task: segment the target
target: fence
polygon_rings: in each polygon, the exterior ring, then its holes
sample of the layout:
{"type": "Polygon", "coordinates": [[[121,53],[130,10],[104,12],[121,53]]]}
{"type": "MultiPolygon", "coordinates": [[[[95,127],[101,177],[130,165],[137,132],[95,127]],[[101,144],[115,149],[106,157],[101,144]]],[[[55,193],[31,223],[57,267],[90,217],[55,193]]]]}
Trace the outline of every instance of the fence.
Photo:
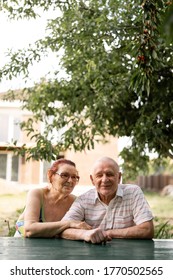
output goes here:
{"type": "Polygon", "coordinates": [[[165,175],[159,174],[159,175],[141,176],[140,175],[137,179],[137,184],[141,187],[148,190],[158,191],[162,191],[163,188],[168,185],[173,185],[173,176],[169,175],[165,175]]]}

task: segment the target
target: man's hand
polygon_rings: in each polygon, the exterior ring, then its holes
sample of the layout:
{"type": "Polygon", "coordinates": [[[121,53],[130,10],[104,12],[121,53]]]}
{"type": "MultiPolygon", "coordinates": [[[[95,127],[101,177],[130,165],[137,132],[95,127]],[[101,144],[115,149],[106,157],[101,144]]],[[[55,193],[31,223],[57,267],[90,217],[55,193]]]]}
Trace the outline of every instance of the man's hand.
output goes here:
{"type": "Polygon", "coordinates": [[[83,240],[87,242],[96,243],[100,243],[105,242],[109,240],[111,240],[111,239],[106,233],[106,232],[98,228],[90,230],[88,230],[83,232],[83,240]]]}

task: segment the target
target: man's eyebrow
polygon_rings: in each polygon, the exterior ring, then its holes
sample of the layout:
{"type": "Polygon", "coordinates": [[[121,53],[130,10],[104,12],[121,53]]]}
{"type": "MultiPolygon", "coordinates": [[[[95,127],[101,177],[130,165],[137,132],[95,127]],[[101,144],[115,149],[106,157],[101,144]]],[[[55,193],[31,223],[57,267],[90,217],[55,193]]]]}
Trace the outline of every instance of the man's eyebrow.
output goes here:
{"type": "Polygon", "coordinates": [[[108,171],[99,171],[94,174],[114,174],[114,172],[110,170],[106,170],[108,171]]]}
{"type": "Polygon", "coordinates": [[[95,172],[96,175],[105,173],[101,171],[97,171],[99,172],[95,172]]]}

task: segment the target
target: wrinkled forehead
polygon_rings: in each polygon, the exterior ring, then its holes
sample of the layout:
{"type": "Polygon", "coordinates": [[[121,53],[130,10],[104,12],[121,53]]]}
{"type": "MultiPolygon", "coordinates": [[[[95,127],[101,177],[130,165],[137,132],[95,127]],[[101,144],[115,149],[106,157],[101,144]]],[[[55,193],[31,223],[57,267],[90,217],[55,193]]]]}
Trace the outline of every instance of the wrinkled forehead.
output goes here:
{"type": "Polygon", "coordinates": [[[119,167],[117,163],[113,160],[109,159],[106,159],[102,160],[98,160],[94,165],[91,171],[91,174],[95,174],[101,172],[109,172],[107,171],[119,172],[119,167]]]}

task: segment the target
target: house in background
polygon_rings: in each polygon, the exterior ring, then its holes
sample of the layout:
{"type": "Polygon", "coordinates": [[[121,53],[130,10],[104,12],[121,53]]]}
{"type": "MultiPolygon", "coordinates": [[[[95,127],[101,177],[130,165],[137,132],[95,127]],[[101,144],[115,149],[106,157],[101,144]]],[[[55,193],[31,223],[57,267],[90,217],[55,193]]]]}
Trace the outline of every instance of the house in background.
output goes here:
{"type": "MultiPolygon", "coordinates": [[[[22,157],[14,154],[14,152],[7,150],[7,146],[12,143],[12,139],[17,141],[19,149],[24,143],[31,147],[34,143],[27,136],[25,132],[21,131],[20,126],[20,122],[26,120],[30,117],[32,117],[32,113],[25,110],[21,110],[21,103],[17,100],[13,102],[6,101],[0,100],[0,179],[3,179],[9,182],[14,182],[14,184],[18,183],[24,185],[40,185],[48,181],[47,180],[46,173],[51,164],[45,161],[38,161],[32,160],[26,161],[25,157],[22,157]]],[[[118,158],[118,139],[112,137],[108,137],[108,142],[105,144],[96,144],[94,150],[87,150],[84,152],[75,152],[72,150],[68,150],[64,153],[57,155],[57,158],[62,157],[69,159],[75,162],[80,175],[80,185],[91,185],[89,176],[90,172],[90,168],[95,160],[102,156],[109,156],[117,160],[118,158]]],[[[41,125],[37,129],[41,130],[41,125]]],[[[12,145],[11,148],[15,148],[12,145]]]]}

